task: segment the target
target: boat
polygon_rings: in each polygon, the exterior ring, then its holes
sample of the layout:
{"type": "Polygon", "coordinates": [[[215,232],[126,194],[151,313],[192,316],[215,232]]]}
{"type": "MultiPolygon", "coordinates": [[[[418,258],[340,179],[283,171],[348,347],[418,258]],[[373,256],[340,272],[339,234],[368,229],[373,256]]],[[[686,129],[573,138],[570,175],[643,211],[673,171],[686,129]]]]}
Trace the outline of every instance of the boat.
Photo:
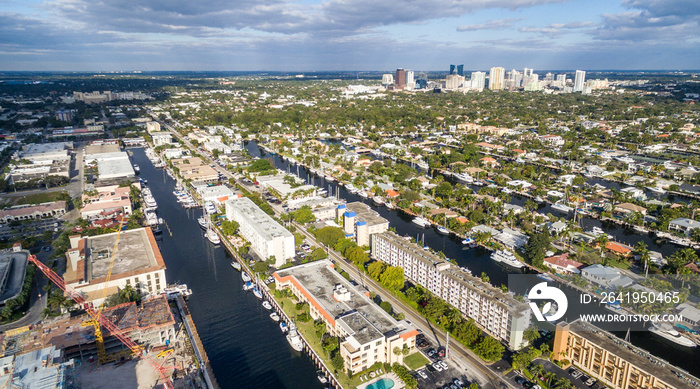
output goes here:
{"type": "Polygon", "coordinates": [[[220,239],[217,233],[213,229],[209,228],[206,232],[205,236],[212,244],[217,245],[221,243],[220,239]]]}
{"type": "Polygon", "coordinates": [[[231,262],[231,266],[236,270],[240,271],[241,269],[241,264],[236,261],[232,261],[234,262],[231,262]]]}
{"type": "Polygon", "coordinates": [[[436,228],[439,233],[445,235],[449,235],[450,233],[450,231],[446,228],[442,226],[437,226],[436,228]]]}
{"type": "Polygon", "coordinates": [[[412,223],[424,228],[430,225],[431,225],[430,221],[422,217],[417,217],[412,220],[412,223]]]}
{"type": "Polygon", "coordinates": [[[207,214],[213,214],[217,212],[214,203],[210,202],[206,202],[204,207],[207,214]]]}
{"type": "Polygon", "coordinates": [[[473,183],[473,185],[478,186],[484,186],[485,184],[484,182],[479,180],[475,180],[473,183]]]}
{"type": "Polygon", "coordinates": [[[258,286],[254,286],[252,290],[253,290],[253,293],[257,298],[262,299],[262,294],[258,288],[256,287],[258,286]]]}
{"type": "Polygon", "coordinates": [[[329,175],[327,175],[324,177],[327,182],[334,182],[335,180],[335,178],[329,175]]]}
{"type": "Polygon", "coordinates": [[[688,347],[696,347],[697,345],[691,340],[683,336],[670,325],[666,323],[662,323],[658,325],[652,325],[649,329],[650,332],[656,335],[664,338],[677,344],[681,346],[688,347]]]}
{"type": "Polygon", "coordinates": [[[347,191],[354,194],[357,193],[357,187],[356,189],[352,183],[348,183],[346,186],[347,191]]]}
{"type": "Polygon", "coordinates": [[[157,208],[157,203],[154,198],[154,197],[150,195],[146,195],[145,197],[144,195],[144,201],[145,205],[149,208],[157,208]]]}
{"type": "Polygon", "coordinates": [[[323,384],[326,384],[328,381],[323,371],[319,370],[318,372],[317,370],[317,377],[319,381],[323,384]]]}
{"type": "Polygon", "coordinates": [[[283,321],[281,321],[279,325],[280,328],[283,333],[286,333],[288,330],[288,328],[287,324],[283,321]]]}
{"type": "Polygon", "coordinates": [[[468,245],[468,246],[472,247],[476,244],[475,240],[470,237],[466,237],[468,238],[463,239],[461,243],[464,245],[468,245]]]}
{"type": "Polygon", "coordinates": [[[556,203],[551,206],[552,210],[553,209],[563,213],[567,213],[571,212],[572,208],[565,205],[561,203],[556,203]]]}
{"type": "Polygon", "coordinates": [[[661,195],[666,193],[666,189],[665,191],[663,188],[656,186],[658,187],[651,187],[649,186],[645,188],[647,189],[651,192],[657,194],[661,194],[661,195]]]}
{"type": "Polygon", "coordinates": [[[685,247],[689,247],[691,243],[689,240],[681,238],[675,237],[673,237],[669,239],[669,242],[677,245],[685,247]]]}
{"type": "Polygon", "coordinates": [[[545,202],[545,201],[542,197],[538,196],[536,197],[535,197],[534,201],[539,204],[541,204],[545,202]]]}
{"type": "Polygon", "coordinates": [[[268,302],[270,301],[263,301],[262,305],[265,309],[270,310],[272,309],[272,305],[268,302]]]}
{"type": "Polygon", "coordinates": [[[164,288],[163,292],[166,296],[166,298],[170,300],[177,299],[178,296],[182,295],[184,297],[189,297],[192,293],[191,289],[188,289],[186,284],[175,284],[164,288]]]}
{"type": "Polygon", "coordinates": [[[288,333],[286,337],[291,347],[296,351],[301,352],[303,349],[303,344],[295,326],[292,324],[289,328],[288,333]]]}
{"type": "Polygon", "coordinates": [[[326,189],[321,189],[317,190],[317,192],[318,197],[319,196],[323,196],[324,198],[327,194],[328,193],[326,189]]]}
{"type": "Polygon", "coordinates": [[[133,165],[134,171],[137,174],[141,173],[140,172],[140,167],[136,164],[133,165]]]}
{"type": "Polygon", "coordinates": [[[358,193],[359,196],[366,199],[369,198],[369,194],[365,191],[364,190],[360,190],[358,193]]]}
{"type": "Polygon", "coordinates": [[[247,272],[242,272],[241,275],[242,279],[244,282],[248,282],[252,281],[251,277],[249,276],[247,272]]]}
{"type": "Polygon", "coordinates": [[[272,312],[269,316],[273,321],[278,322],[280,321],[280,317],[276,312],[272,312]]]}
{"type": "Polygon", "coordinates": [[[243,290],[246,291],[253,289],[254,285],[255,286],[251,281],[247,281],[243,286],[243,290]]]}
{"type": "Polygon", "coordinates": [[[208,221],[206,217],[203,216],[198,218],[198,223],[201,229],[206,230],[208,229],[208,221]]]}
{"type": "Polygon", "coordinates": [[[546,281],[553,282],[555,282],[554,278],[548,273],[541,273],[537,274],[537,277],[546,281]]]}
{"type": "Polygon", "coordinates": [[[526,266],[516,258],[514,254],[508,251],[504,250],[497,250],[491,254],[491,259],[497,262],[500,262],[512,267],[517,268],[521,268],[526,266]]]}
{"type": "Polygon", "coordinates": [[[502,193],[506,194],[510,194],[514,191],[509,188],[505,187],[503,187],[501,191],[502,193]]]}
{"type": "Polygon", "coordinates": [[[380,206],[384,205],[385,203],[384,199],[383,199],[379,196],[374,196],[372,199],[372,201],[375,205],[380,206]]]}
{"type": "Polygon", "coordinates": [[[453,176],[457,181],[468,184],[472,184],[474,181],[473,177],[472,177],[467,173],[457,173],[453,174],[453,176]]]}
{"type": "Polygon", "coordinates": [[[392,210],[396,208],[394,204],[390,202],[386,202],[386,204],[385,204],[387,208],[392,210]]]}

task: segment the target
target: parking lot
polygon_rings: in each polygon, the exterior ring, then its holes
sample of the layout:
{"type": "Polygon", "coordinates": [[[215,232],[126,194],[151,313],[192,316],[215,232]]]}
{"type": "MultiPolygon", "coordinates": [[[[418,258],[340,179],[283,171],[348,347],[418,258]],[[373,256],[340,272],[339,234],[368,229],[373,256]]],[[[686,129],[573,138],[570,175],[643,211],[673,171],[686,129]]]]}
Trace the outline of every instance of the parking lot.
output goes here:
{"type": "Polygon", "coordinates": [[[465,374],[464,370],[456,367],[449,358],[445,358],[445,348],[437,345],[431,342],[420,334],[417,340],[417,344],[421,352],[429,359],[431,363],[422,368],[417,370],[414,374],[418,384],[418,387],[422,389],[445,388],[453,389],[457,388],[468,387],[470,383],[469,379],[465,374]]]}
{"type": "MultiPolygon", "coordinates": [[[[565,370],[562,369],[553,363],[547,360],[537,359],[532,363],[542,365],[546,372],[551,372],[557,375],[557,379],[566,378],[572,383],[574,388],[583,389],[601,389],[606,388],[604,384],[598,382],[574,367],[570,367],[565,370]]],[[[525,378],[519,373],[515,371],[511,371],[506,377],[520,387],[528,389],[534,388],[537,389],[537,387],[532,381],[525,378]]]]}
{"type": "Polygon", "coordinates": [[[19,223],[15,222],[7,224],[0,225],[0,239],[11,239],[17,236],[25,235],[28,236],[37,236],[42,234],[46,231],[50,231],[54,232],[56,229],[60,231],[63,220],[59,219],[50,218],[46,219],[42,219],[30,221],[26,221],[19,223]]]}

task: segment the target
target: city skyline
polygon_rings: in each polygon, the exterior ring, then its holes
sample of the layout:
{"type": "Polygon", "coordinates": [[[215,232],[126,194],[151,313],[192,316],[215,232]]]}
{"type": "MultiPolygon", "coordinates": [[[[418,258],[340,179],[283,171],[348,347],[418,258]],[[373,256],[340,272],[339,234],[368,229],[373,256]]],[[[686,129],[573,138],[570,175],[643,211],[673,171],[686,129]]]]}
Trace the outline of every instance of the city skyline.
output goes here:
{"type": "Polygon", "coordinates": [[[306,0],[195,4],[182,2],[164,4],[156,1],[106,1],[95,3],[84,0],[23,1],[7,0],[0,5],[0,71],[61,71],[155,71],[182,70],[299,71],[411,69],[440,70],[451,64],[464,64],[464,69],[487,70],[495,66],[507,68],[614,70],[694,70],[700,62],[700,42],[694,32],[700,23],[700,4],[690,0],[632,0],[610,1],[518,0],[511,1],[489,0],[421,3],[377,1],[348,3],[340,0],[322,2],[306,0]]]}

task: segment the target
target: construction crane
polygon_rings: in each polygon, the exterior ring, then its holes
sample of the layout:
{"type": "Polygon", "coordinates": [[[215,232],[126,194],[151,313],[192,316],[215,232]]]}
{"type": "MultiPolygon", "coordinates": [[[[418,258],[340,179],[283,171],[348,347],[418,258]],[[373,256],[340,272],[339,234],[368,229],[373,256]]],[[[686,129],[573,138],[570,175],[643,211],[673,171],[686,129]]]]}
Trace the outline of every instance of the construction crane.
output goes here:
{"type": "Polygon", "coordinates": [[[165,366],[165,360],[161,365],[159,363],[143,351],[143,347],[130,338],[116,325],[109,320],[97,310],[79,293],[67,285],[62,277],[57,274],[47,266],[37,259],[35,255],[29,255],[29,261],[33,263],[41,270],[44,275],[63,291],[77,304],[82,308],[96,321],[112,335],[121,341],[133,354],[138,355],[152,365],[159,375],[165,389],[174,389],[172,382],[166,372],[175,366],[165,366]]]}

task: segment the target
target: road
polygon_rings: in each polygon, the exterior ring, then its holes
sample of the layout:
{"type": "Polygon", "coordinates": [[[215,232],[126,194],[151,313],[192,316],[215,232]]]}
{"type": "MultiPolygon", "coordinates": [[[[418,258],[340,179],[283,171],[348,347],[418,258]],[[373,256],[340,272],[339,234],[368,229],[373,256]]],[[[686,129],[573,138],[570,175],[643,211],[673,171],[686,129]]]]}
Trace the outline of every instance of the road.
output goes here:
{"type": "MultiPolygon", "coordinates": [[[[0,332],[3,332],[24,326],[38,323],[43,318],[42,311],[46,308],[47,298],[46,294],[43,289],[48,282],[41,272],[37,270],[30,297],[30,307],[24,316],[14,322],[3,325],[0,325],[0,332]]],[[[42,251],[36,255],[44,264],[50,253],[42,251]]]]}

